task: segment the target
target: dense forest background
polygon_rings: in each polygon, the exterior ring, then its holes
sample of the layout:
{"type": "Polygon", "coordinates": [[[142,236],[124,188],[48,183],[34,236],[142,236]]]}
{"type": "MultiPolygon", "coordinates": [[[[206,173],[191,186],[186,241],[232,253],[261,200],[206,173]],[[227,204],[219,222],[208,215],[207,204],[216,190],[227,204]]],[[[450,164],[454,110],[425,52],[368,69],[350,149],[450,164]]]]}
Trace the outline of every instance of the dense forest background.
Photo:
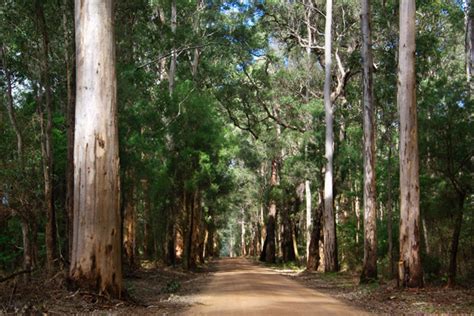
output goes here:
{"type": "MultiPolygon", "coordinates": [[[[114,9],[119,146],[122,256],[125,272],[138,268],[143,262],[179,265],[191,270],[208,258],[219,256],[260,256],[262,260],[307,263],[311,237],[318,241],[312,252],[318,256],[315,269],[324,270],[323,195],[325,171],[325,112],[323,90],[325,78],[325,0],[283,1],[248,1],[116,0],[114,9]],[[264,252],[269,218],[274,218],[274,257],[264,252]]],[[[0,274],[7,275],[21,270],[32,271],[68,269],[71,259],[73,232],[73,170],[75,111],[75,78],[74,1],[2,1],[0,5],[0,197],[0,274]]],[[[468,283],[474,281],[473,126],[472,104],[473,10],[469,0],[416,1],[416,88],[418,121],[421,257],[425,282],[440,284],[468,283]]],[[[363,115],[360,12],[360,1],[344,0],[333,3],[331,96],[334,112],[334,207],[337,242],[336,270],[362,271],[364,255],[364,182],[363,115]]],[[[398,271],[400,203],[399,176],[399,116],[397,110],[397,84],[399,20],[398,0],[372,1],[372,35],[375,144],[377,269],[379,278],[394,278],[398,271]]]]}

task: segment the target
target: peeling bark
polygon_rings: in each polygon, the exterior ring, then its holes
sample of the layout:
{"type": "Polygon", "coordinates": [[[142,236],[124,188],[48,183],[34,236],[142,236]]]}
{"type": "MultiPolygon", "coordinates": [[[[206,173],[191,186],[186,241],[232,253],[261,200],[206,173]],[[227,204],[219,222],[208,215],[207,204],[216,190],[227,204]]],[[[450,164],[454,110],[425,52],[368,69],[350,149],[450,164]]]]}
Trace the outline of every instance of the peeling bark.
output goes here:
{"type": "Polygon", "coordinates": [[[375,164],[375,137],[374,114],[373,69],[372,45],[371,34],[371,13],[370,0],[362,0],[361,24],[362,34],[362,43],[361,52],[363,63],[363,127],[364,133],[363,137],[364,145],[364,256],[362,273],[360,278],[361,282],[366,282],[377,279],[377,239],[376,224],[377,218],[376,201],[375,164]]]}
{"type": "Polygon", "coordinates": [[[118,297],[122,295],[122,286],[120,204],[119,160],[116,92],[115,49],[113,18],[113,0],[82,0],[75,3],[76,39],[76,122],[74,160],[74,224],[72,260],[70,270],[70,279],[77,286],[87,288],[102,294],[118,297]]]}
{"type": "Polygon", "coordinates": [[[406,287],[423,287],[423,273],[420,252],[420,213],[419,202],[420,198],[419,175],[418,135],[417,130],[415,60],[415,17],[416,9],[414,0],[400,0],[400,25],[399,58],[398,91],[397,99],[400,118],[400,234],[400,259],[398,265],[399,269],[399,285],[406,287]]]}

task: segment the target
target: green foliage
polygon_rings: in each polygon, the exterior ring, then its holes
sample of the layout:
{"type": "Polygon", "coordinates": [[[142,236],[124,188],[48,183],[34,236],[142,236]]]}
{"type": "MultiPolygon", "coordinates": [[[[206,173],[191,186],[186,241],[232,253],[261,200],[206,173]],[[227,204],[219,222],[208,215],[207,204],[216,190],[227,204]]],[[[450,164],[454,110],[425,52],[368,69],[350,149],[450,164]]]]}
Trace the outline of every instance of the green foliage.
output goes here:
{"type": "MultiPolygon", "coordinates": [[[[175,34],[170,27],[171,0],[132,0],[116,1],[115,16],[122,200],[132,199],[137,215],[137,243],[139,254],[145,252],[145,224],[150,224],[154,259],[163,259],[166,254],[166,244],[175,226],[183,238],[188,224],[183,195],[200,191],[203,228],[216,227],[222,254],[240,254],[241,222],[246,230],[244,240],[248,246],[255,240],[255,233],[264,223],[269,201],[276,200],[279,213],[285,207],[290,208],[290,219],[301,255],[305,248],[305,205],[287,207],[295,201],[296,188],[307,180],[311,182],[313,210],[319,206],[318,191],[322,191],[324,172],[324,111],[322,88],[324,82],[323,43],[324,18],[315,10],[310,17],[314,46],[309,52],[303,44],[308,37],[306,22],[308,8],[301,1],[253,3],[244,1],[207,2],[199,9],[193,1],[177,0],[178,24],[175,34]],[[178,50],[174,91],[168,91],[170,56],[173,48],[178,50]],[[278,185],[270,185],[272,160],[278,161],[278,185]],[[196,52],[200,54],[197,73],[191,72],[196,52]]],[[[431,245],[431,253],[422,255],[427,278],[438,278],[446,272],[455,216],[462,210],[464,215],[460,239],[459,269],[462,277],[472,278],[474,257],[471,253],[473,228],[472,186],[473,164],[472,98],[465,83],[464,46],[464,13],[458,1],[417,1],[417,86],[422,220],[426,222],[428,239],[422,242],[423,252],[431,245]],[[464,205],[459,205],[461,196],[465,196],[464,205]]],[[[21,264],[21,219],[26,218],[36,224],[38,232],[45,231],[38,103],[41,99],[37,19],[34,2],[6,1],[0,4],[0,35],[7,65],[13,79],[15,114],[24,139],[23,163],[18,160],[15,134],[6,111],[6,93],[0,94],[0,191],[8,187],[9,205],[18,213],[0,225],[0,270],[11,270],[21,264]]],[[[335,101],[335,182],[338,246],[343,268],[351,270],[360,268],[363,255],[363,172],[359,2],[350,0],[334,3],[334,54],[333,86],[337,85],[341,67],[350,72],[342,92],[335,101]]],[[[377,140],[376,151],[377,199],[379,216],[377,231],[379,265],[384,274],[389,268],[387,218],[389,195],[392,200],[392,238],[396,260],[398,243],[398,126],[396,106],[398,31],[398,1],[373,1],[373,25],[377,140]]],[[[52,1],[43,1],[50,44],[50,74],[53,93],[53,134],[54,188],[62,248],[66,249],[65,176],[67,157],[67,138],[65,54],[73,55],[73,1],[67,0],[65,8],[52,1]],[[66,30],[61,29],[66,17],[66,30]]],[[[173,293],[179,289],[179,283],[172,279],[163,291],[173,293]]],[[[6,92],[5,67],[2,60],[0,90],[6,92]]],[[[41,260],[44,252],[43,235],[38,239],[41,260]]],[[[319,0],[312,3],[323,13],[325,2],[319,0]]]]}
{"type": "Polygon", "coordinates": [[[0,271],[10,271],[14,270],[17,266],[21,264],[21,249],[18,248],[17,245],[21,244],[21,234],[18,233],[21,231],[20,224],[18,219],[13,219],[7,223],[2,225],[2,233],[0,236],[0,271]]]}
{"type": "Polygon", "coordinates": [[[162,288],[161,292],[166,293],[175,293],[179,291],[181,287],[181,285],[179,281],[175,280],[171,280],[166,283],[166,285],[162,288]]]}

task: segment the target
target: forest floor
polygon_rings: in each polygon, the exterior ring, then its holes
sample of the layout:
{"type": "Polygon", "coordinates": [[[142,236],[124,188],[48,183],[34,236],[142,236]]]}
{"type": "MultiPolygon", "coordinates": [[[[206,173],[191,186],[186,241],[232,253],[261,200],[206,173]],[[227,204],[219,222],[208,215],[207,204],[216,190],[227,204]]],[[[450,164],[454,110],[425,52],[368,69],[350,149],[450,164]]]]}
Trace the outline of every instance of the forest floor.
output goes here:
{"type": "Polygon", "coordinates": [[[101,315],[105,314],[124,315],[175,315],[180,314],[187,308],[195,303],[195,295],[206,283],[213,267],[204,264],[195,272],[184,271],[180,268],[176,268],[161,266],[155,266],[149,263],[144,263],[141,268],[131,273],[124,273],[124,286],[126,290],[126,297],[121,300],[112,299],[86,291],[70,290],[65,279],[65,272],[60,272],[53,277],[46,277],[41,274],[32,274],[30,281],[26,282],[19,276],[7,282],[0,283],[0,315],[35,314],[50,314],[54,315],[77,314],[96,314],[101,315]]]}
{"type": "Polygon", "coordinates": [[[419,290],[399,290],[393,282],[380,282],[367,285],[358,285],[358,275],[345,272],[330,274],[305,272],[294,266],[264,265],[249,259],[221,259],[202,266],[195,272],[188,272],[181,269],[143,264],[139,270],[125,274],[124,283],[128,295],[122,300],[114,300],[85,291],[74,291],[69,289],[65,281],[64,273],[60,272],[53,277],[46,277],[38,273],[32,275],[30,282],[24,282],[20,276],[0,284],[0,315],[9,314],[70,314],[74,313],[89,314],[144,315],[213,315],[229,314],[234,315],[278,315],[337,314],[343,315],[372,313],[381,314],[424,314],[428,313],[461,314],[474,314],[474,288],[463,288],[447,289],[443,287],[428,286],[419,290]]]}
{"type": "Polygon", "coordinates": [[[364,285],[359,285],[359,274],[348,272],[330,273],[308,272],[293,265],[269,265],[273,270],[305,286],[316,290],[366,311],[377,314],[391,314],[395,315],[406,314],[463,314],[474,315],[474,286],[466,287],[460,286],[450,289],[443,286],[427,284],[421,289],[399,289],[395,281],[387,281],[381,280],[375,283],[364,285]]]}

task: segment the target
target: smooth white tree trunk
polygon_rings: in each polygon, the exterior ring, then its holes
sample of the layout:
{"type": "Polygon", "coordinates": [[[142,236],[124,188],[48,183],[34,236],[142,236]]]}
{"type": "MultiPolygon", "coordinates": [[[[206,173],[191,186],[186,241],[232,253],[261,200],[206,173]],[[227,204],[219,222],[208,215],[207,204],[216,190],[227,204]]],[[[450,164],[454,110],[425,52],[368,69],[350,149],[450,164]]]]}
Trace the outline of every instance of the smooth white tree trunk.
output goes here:
{"type": "Polygon", "coordinates": [[[332,45],[332,0],[326,0],[326,7],[325,40],[325,72],[324,95],[325,117],[326,128],[325,141],[325,151],[326,165],[324,183],[324,223],[323,227],[324,237],[324,270],[327,272],[338,270],[336,232],[334,209],[333,184],[333,166],[334,144],[334,132],[333,127],[334,115],[334,111],[331,100],[331,65],[332,59],[331,55],[332,45]]]}
{"type": "Polygon", "coordinates": [[[311,201],[312,195],[311,197],[310,181],[306,179],[305,184],[305,188],[306,210],[306,258],[308,261],[309,255],[309,251],[311,239],[312,225],[312,213],[311,209],[312,205],[311,201]]]}

